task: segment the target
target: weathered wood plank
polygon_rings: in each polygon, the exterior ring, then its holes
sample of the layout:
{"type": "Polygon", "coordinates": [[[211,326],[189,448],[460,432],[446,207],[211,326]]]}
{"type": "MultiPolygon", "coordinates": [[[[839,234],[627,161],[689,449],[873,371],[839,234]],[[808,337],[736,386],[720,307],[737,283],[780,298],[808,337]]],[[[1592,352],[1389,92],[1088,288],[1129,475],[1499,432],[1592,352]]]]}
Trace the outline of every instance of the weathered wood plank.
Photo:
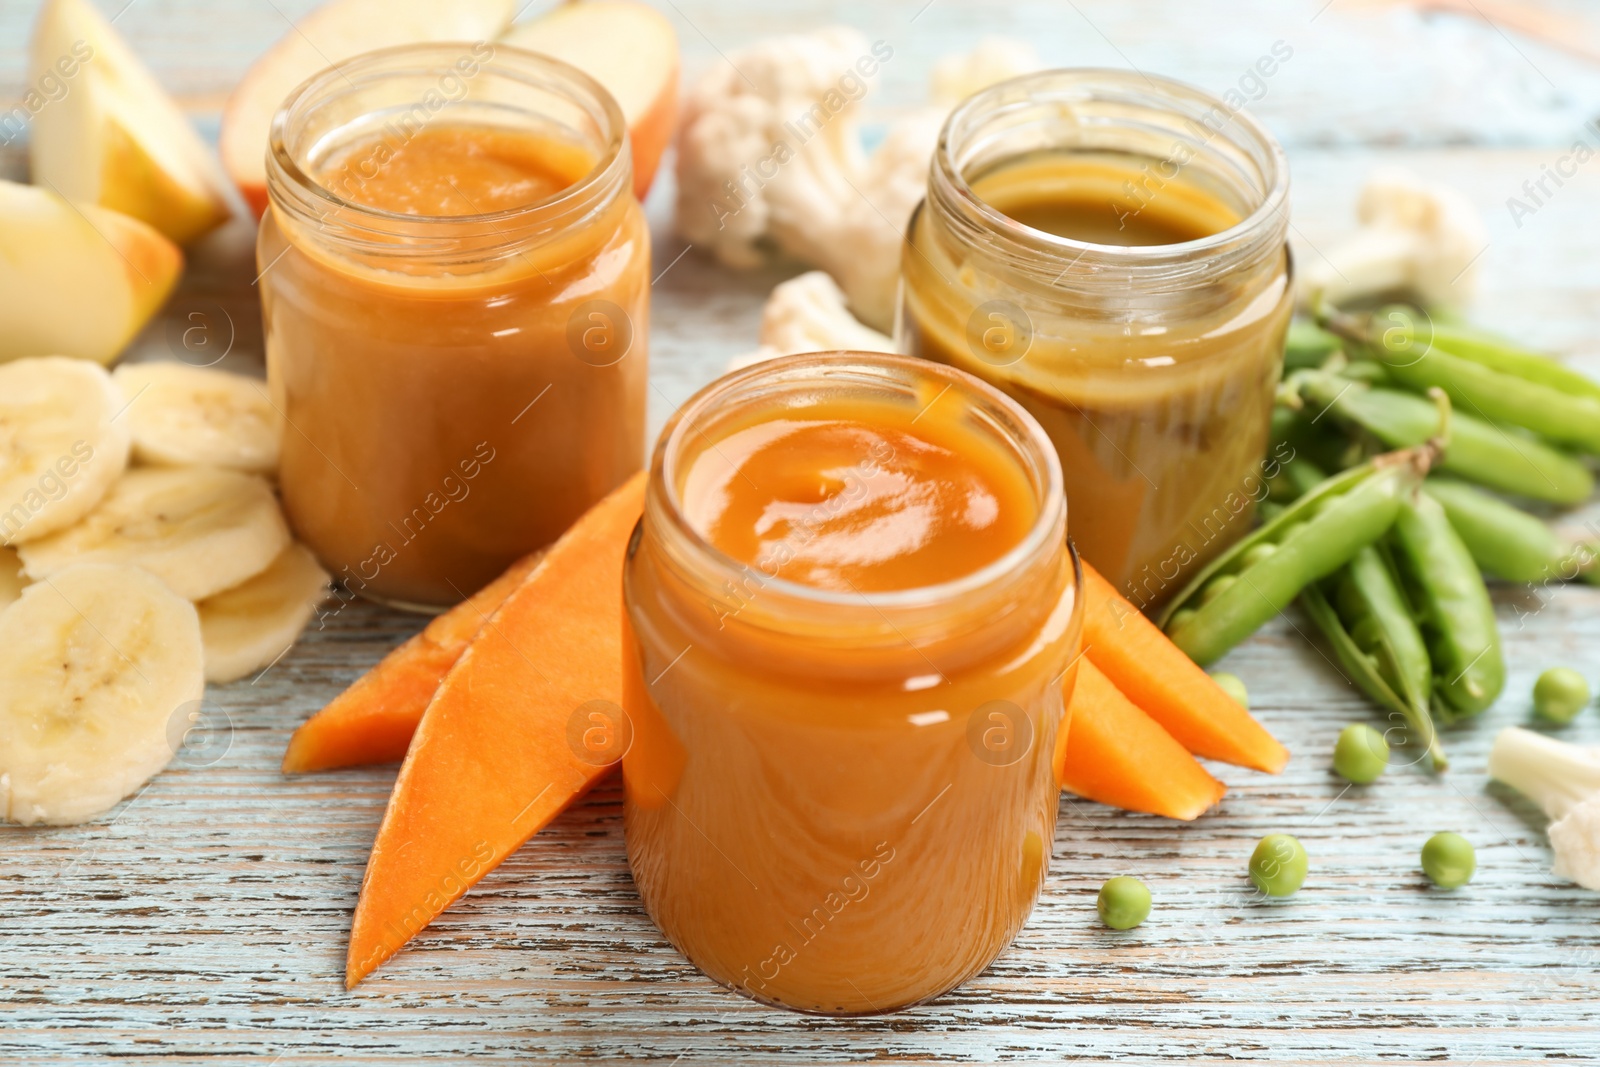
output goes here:
{"type": "MultiPolygon", "coordinates": [[[[498,869],[356,993],[340,983],[349,914],[394,771],[379,768],[284,780],[275,769],[290,729],[413,630],[419,620],[359,602],[338,614],[262,677],[209,691],[216,747],[191,751],[106,821],[73,829],[0,829],[0,1061],[81,1062],[113,1056],[289,1064],[415,1059],[765,1061],[1248,1060],[1288,1064],[1414,1059],[1491,1064],[1595,1058],[1600,1046],[1592,978],[1600,958],[1595,896],[1551,878],[1539,814],[1484,779],[1487,745],[1498,726],[1525,721],[1533,677],[1560,662],[1600,679],[1600,590],[1571,588],[1517,627],[1527,594],[1501,591],[1511,682],[1499,706],[1446,738],[1456,765],[1445,779],[1398,767],[1375,786],[1345,791],[1326,765],[1338,729],[1377,716],[1298,633],[1299,616],[1278,621],[1227,660],[1249,685],[1258,714],[1296,753],[1281,778],[1218,767],[1233,790],[1220,809],[1189,827],[1063,798],[1048,886],[1020,940],[983,976],[934,1004],[888,1019],[837,1021],[771,1011],[718,989],[675,953],[643,914],[624,863],[618,788],[607,784],[498,869]],[[1255,902],[1242,872],[1254,839],[1273,830],[1299,834],[1313,857],[1307,889],[1289,903],[1255,902]],[[1428,889],[1416,867],[1422,839],[1446,827],[1466,834],[1480,850],[1478,879],[1451,895],[1428,889]],[[1157,898],[1151,922],[1121,935],[1098,927],[1092,901],[1100,881],[1117,872],[1145,876],[1157,898]]],[[[1134,64],[1221,89],[1278,36],[1297,48],[1257,110],[1290,144],[1301,255],[1313,255],[1346,228],[1356,185],[1373,162],[1402,162],[1464,187],[1490,221],[1482,316],[1513,334],[1578,355],[1600,371],[1600,261],[1591,248],[1600,199],[1600,163],[1582,172],[1519,228],[1503,205],[1600,104],[1596,73],[1560,53],[1517,41],[1462,20],[1367,10],[1341,0],[1311,24],[1312,5],[1114,5],[936,1],[912,23],[916,5],[677,3],[690,70],[757,34],[844,18],[897,45],[882,91],[891,104],[914,100],[930,60],[983,32],[1024,33],[1054,62],[1134,64]]],[[[762,297],[787,268],[734,276],[690,251],[660,279],[653,312],[653,425],[753,341],[762,297]]],[[[310,0],[138,0],[118,23],[207,124],[238,71],[310,0]]],[[[240,368],[260,365],[249,227],[242,224],[199,249],[168,323],[220,303],[240,368]]],[[[0,6],[0,98],[18,85],[31,3],[0,6]]],[[[683,249],[668,231],[669,182],[651,197],[659,270],[683,249]]],[[[141,359],[170,355],[164,322],[137,342],[141,359]]],[[[1600,743],[1600,717],[1589,711],[1562,736],[1600,743]]],[[[0,149],[0,165],[18,174],[16,148],[0,149]]]]}

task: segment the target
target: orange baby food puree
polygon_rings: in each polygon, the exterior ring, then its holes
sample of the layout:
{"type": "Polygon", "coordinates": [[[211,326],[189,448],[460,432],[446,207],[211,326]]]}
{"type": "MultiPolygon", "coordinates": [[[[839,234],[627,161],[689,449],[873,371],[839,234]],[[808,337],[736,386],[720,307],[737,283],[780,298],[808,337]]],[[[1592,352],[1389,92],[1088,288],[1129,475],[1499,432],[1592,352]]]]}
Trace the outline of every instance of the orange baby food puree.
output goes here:
{"type": "Polygon", "coordinates": [[[935,407],[922,414],[883,404],[849,402],[796,410],[735,430],[697,458],[684,477],[683,508],[690,525],[725,555],[746,564],[773,563],[783,579],[823,589],[868,592],[909,589],[955,579],[992,563],[1021,542],[1037,516],[1032,492],[1015,460],[935,407]],[[872,457],[871,471],[862,471],[863,457],[872,457]]]}
{"type": "Polygon", "coordinates": [[[386,600],[423,607],[447,605],[482,586],[524,553],[555,540],[588,507],[639,467],[643,456],[649,245],[642,213],[629,188],[594,189],[606,175],[598,148],[538,130],[438,122],[402,138],[390,129],[354,140],[309,168],[313,183],[347,203],[328,223],[275,204],[263,223],[260,245],[269,376],[287,419],[281,475],[284,502],[296,531],[349,587],[386,600]],[[347,231],[334,223],[353,215],[361,219],[347,231]]]}
{"type": "Polygon", "coordinates": [[[1033,905],[1047,864],[1058,800],[1049,757],[1063,713],[1062,679],[1079,642],[1075,571],[1066,545],[1059,467],[1047,437],[1014,403],[961,371],[893,356],[838,354],[776,360],[709,386],[669,423],[657,451],[645,516],[625,571],[631,650],[623,688],[634,740],[624,760],[629,861],[648,911],[668,937],[711,977],[760,999],[812,1012],[849,1013],[895,1010],[945,991],[984,968],[1014,937],[1033,905]]]}

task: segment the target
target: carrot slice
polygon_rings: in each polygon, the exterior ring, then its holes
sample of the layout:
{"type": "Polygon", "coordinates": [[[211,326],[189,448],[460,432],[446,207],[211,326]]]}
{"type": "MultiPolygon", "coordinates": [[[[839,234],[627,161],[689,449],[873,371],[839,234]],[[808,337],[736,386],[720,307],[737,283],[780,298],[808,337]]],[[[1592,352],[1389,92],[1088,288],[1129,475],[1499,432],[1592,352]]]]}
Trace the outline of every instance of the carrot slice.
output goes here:
{"type": "Polygon", "coordinates": [[[398,761],[404,757],[417,725],[442,680],[490,615],[523,582],[544,556],[543,548],[517,561],[502,575],[458,605],[430,621],[424,629],[399,646],[300,727],[291,738],[282,763],[283,773],[305,773],[337,768],[398,761]]]}
{"type": "Polygon", "coordinates": [[[1057,777],[1062,787],[1079,796],[1131,811],[1147,812],[1182,820],[1192,820],[1217,803],[1227,790],[1154,720],[1137,707],[1088,659],[1081,659],[1066,730],[1058,740],[1055,754],[1057,777]]]}
{"type": "Polygon", "coordinates": [[[622,682],[622,566],[626,544],[642,508],[644,477],[641,473],[595,506],[550,548],[545,559],[488,620],[447,675],[426,710],[403,763],[370,856],[353,920],[347,962],[347,986],[356,984],[607,772],[611,766],[582,758],[569,740],[570,723],[598,700],[618,707],[622,682]]]}
{"type": "Polygon", "coordinates": [[[1277,740],[1105,579],[1085,562],[1084,652],[1088,659],[1135,705],[1166,730],[1180,745],[1196,755],[1271,773],[1279,773],[1288,762],[1289,752],[1277,740]]]}

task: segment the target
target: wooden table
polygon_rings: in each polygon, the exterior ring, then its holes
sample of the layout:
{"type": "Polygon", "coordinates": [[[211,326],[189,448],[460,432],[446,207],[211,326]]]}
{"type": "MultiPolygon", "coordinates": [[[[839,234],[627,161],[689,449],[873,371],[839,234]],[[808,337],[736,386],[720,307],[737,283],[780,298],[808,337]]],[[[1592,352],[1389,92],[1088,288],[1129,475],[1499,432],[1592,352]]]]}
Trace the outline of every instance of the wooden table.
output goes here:
{"type": "MultiPolygon", "coordinates": [[[[112,1057],[276,1064],[464,1059],[719,1062],[890,1060],[1257,1060],[1282,1064],[1422,1059],[1466,1065],[1600,1059],[1598,896],[1551,878],[1541,815],[1485,778],[1485,751],[1496,728],[1527,720],[1530,684],[1543,667],[1568,663],[1600,679],[1600,590],[1567,588],[1542,601],[1526,590],[1499,591],[1511,676],[1506,696],[1478,722],[1446,736],[1456,764],[1444,778],[1401,767],[1370,788],[1344,788],[1327,767],[1338,729],[1377,716],[1301,635],[1303,617],[1281,618],[1226,661],[1249,685],[1258,714],[1296,753],[1282,777],[1219,768],[1231,791],[1219,810],[1188,826],[1063,798],[1048,886],[1020,939],[981,977],[931,1005],[888,1018],[841,1021],[772,1011],[715,987],[665,942],[642,911],[624,860],[618,790],[605,786],[522,849],[353,994],[341,987],[345,937],[364,862],[393,778],[392,767],[286,779],[275,770],[289,731],[420,623],[361,602],[345,610],[260,678],[209,690],[207,729],[170,769],[106,819],[83,827],[0,831],[0,1062],[86,1062],[112,1057]],[[1313,857],[1307,888],[1289,902],[1255,902],[1243,874],[1254,839],[1272,830],[1297,833],[1313,857]],[[1420,843],[1439,828],[1464,832],[1478,848],[1479,876],[1454,894],[1429,889],[1417,868],[1420,843]],[[1123,934],[1099,926],[1092,901],[1102,879],[1122,872],[1146,878],[1156,899],[1150,922],[1123,934]]],[[[989,32],[1027,36],[1057,65],[1138,66],[1223,92],[1277,39],[1295,50],[1252,108],[1286,144],[1294,167],[1296,242],[1307,256],[1348,227],[1355,190],[1371,164],[1399,161],[1464,188],[1489,220],[1481,318],[1527,340],[1593,358],[1600,321],[1600,160],[1590,162],[1519,228],[1504,203],[1579,138],[1600,147],[1600,133],[1580,125],[1600,113],[1600,66],[1476,14],[1432,16],[1350,0],[1224,4],[936,0],[872,4],[683,0],[663,5],[678,23],[691,76],[755,36],[841,20],[897,49],[871,99],[890,109],[916,102],[931,61],[989,32]]],[[[762,296],[793,267],[742,275],[720,269],[670,235],[671,181],[661,180],[650,201],[660,278],[654,301],[652,426],[753,341],[762,296]]],[[[212,137],[221,100],[244,68],[310,0],[134,0],[117,24],[212,137]]],[[[239,224],[198,249],[169,321],[216,300],[233,320],[235,364],[260,365],[249,225],[239,224]]],[[[0,101],[21,96],[31,1],[0,5],[0,101]]],[[[165,325],[157,322],[135,345],[140,359],[166,355],[165,325]]],[[[1600,715],[1590,710],[1563,737],[1600,742],[1600,715]]],[[[21,177],[25,160],[16,143],[0,150],[0,171],[21,177]]]]}

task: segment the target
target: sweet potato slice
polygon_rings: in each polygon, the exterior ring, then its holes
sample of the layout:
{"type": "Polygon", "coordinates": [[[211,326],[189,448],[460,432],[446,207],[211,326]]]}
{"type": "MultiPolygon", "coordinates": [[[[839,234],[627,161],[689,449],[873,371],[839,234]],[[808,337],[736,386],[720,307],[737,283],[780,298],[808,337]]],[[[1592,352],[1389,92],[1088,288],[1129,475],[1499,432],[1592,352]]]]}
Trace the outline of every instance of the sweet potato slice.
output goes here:
{"type": "Polygon", "coordinates": [[[611,766],[586,758],[568,741],[571,722],[588,707],[620,705],[622,670],[622,567],[626,544],[642,508],[644,477],[641,473],[582,516],[475,635],[428,705],[403,763],[370,856],[351,929],[346,984],[352,987],[608,771],[611,766]]]}
{"type": "Polygon", "coordinates": [[[1067,730],[1058,738],[1055,756],[1057,777],[1063,788],[1085,798],[1132,811],[1146,812],[1183,820],[1193,820],[1220,800],[1227,788],[1208,773],[1176,740],[1125,696],[1088,657],[1079,661],[1077,682],[1073,692],[1067,730]]]}
{"type": "Polygon", "coordinates": [[[424,629],[399,646],[300,727],[291,738],[282,763],[283,773],[303,773],[402,760],[418,724],[441,681],[488,618],[534,569],[544,556],[543,548],[517,561],[503,574],[457,606],[431,620],[424,629]]]}
{"type": "Polygon", "coordinates": [[[1083,640],[1085,655],[1123,694],[1192,754],[1270,773],[1279,773],[1289,760],[1289,752],[1278,741],[1094,569],[1085,563],[1085,607],[1083,640]]]}

